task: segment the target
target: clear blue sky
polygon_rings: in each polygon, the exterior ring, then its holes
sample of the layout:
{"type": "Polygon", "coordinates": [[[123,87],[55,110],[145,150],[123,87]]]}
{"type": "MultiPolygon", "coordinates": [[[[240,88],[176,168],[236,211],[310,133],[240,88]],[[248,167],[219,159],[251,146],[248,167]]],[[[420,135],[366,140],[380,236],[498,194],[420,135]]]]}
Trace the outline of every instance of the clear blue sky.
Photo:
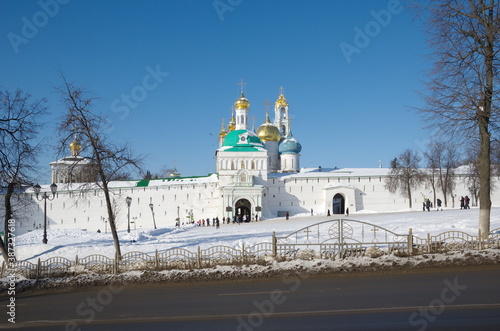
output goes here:
{"type": "MultiPolygon", "coordinates": [[[[154,173],[164,166],[172,167],[175,161],[179,172],[184,176],[205,175],[215,171],[215,151],[222,118],[229,122],[231,105],[239,96],[239,81],[243,78],[256,128],[265,121],[265,99],[275,103],[282,85],[290,107],[293,134],[302,145],[301,167],[377,167],[380,159],[384,167],[406,148],[421,150],[429,135],[417,113],[408,107],[422,104],[416,92],[424,88],[421,82],[430,64],[423,57],[428,52],[425,36],[409,10],[400,8],[395,0],[374,1],[330,0],[307,1],[275,0],[210,0],[122,1],[42,0],[38,1],[1,1],[0,6],[0,87],[11,91],[20,88],[38,98],[46,97],[49,101],[48,123],[42,135],[46,144],[55,144],[55,121],[65,110],[54,87],[60,85],[59,68],[76,84],[92,91],[101,98],[94,106],[107,115],[114,127],[111,137],[114,141],[129,140],[137,153],[148,154],[144,167],[154,173]],[[122,95],[133,95],[130,100],[125,102],[122,95]],[[359,30],[369,34],[364,38],[360,37],[359,30]],[[149,72],[157,71],[156,80],[149,72]]],[[[48,150],[40,160],[44,183],[50,181],[49,162],[58,158],[53,150],[48,150]]]]}

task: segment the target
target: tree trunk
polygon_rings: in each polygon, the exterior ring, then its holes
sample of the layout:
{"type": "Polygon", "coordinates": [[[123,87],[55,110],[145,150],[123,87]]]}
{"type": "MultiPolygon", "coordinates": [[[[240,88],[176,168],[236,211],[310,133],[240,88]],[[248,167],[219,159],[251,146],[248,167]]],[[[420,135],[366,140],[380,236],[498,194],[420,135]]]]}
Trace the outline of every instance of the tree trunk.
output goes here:
{"type": "Polygon", "coordinates": [[[106,181],[104,179],[103,182],[103,190],[105,197],[107,210],[109,221],[111,233],[112,233],[115,250],[117,256],[121,261],[121,251],[115,220],[115,215],[113,211],[111,198],[109,193],[109,189],[106,181]]]}
{"type": "Polygon", "coordinates": [[[490,179],[490,142],[489,133],[481,126],[481,149],[479,159],[480,186],[479,197],[479,207],[480,211],[479,216],[479,230],[483,239],[489,235],[490,229],[490,221],[491,201],[490,192],[491,188],[490,179]]]}
{"type": "Polygon", "coordinates": [[[491,170],[490,161],[491,135],[489,131],[489,124],[492,108],[494,72],[494,59],[495,53],[494,44],[496,35],[494,31],[495,20],[493,16],[493,0],[490,3],[491,8],[488,9],[488,16],[485,18],[486,22],[485,24],[487,40],[484,48],[485,56],[485,82],[483,107],[478,112],[477,117],[479,128],[480,140],[479,165],[479,179],[480,183],[479,202],[480,209],[479,222],[479,228],[482,238],[486,238],[489,234],[490,230],[491,195],[491,170]]]}
{"type": "Polygon", "coordinates": [[[411,188],[409,184],[408,187],[408,193],[407,191],[409,202],[409,208],[412,209],[412,203],[411,188]]]}
{"type": "MultiPolygon", "coordinates": [[[[4,223],[4,240],[0,242],[2,252],[2,256],[4,257],[6,264],[8,261],[8,248],[9,238],[11,237],[10,233],[9,220],[11,220],[13,215],[11,199],[14,191],[15,185],[11,180],[7,186],[7,191],[4,198],[4,206],[5,210],[4,223]]],[[[10,257],[15,259],[14,252],[13,250],[10,257]]]]}

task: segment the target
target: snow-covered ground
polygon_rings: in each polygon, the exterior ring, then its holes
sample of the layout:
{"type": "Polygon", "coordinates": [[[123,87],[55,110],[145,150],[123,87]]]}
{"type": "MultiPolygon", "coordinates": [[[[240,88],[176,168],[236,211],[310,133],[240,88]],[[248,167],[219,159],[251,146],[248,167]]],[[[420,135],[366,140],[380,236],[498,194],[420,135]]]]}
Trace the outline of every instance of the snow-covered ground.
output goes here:
{"type": "MultiPolygon", "coordinates": [[[[277,218],[256,222],[237,224],[220,224],[219,230],[212,226],[199,227],[194,225],[186,225],[178,227],[131,229],[130,234],[125,230],[119,231],[122,254],[133,251],[139,251],[150,254],[154,254],[155,250],[161,251],[171,248],[181,247],[196,252],[198,247],[205,249],[211,246],[222,245],[238,248],[243,244],[247,247],[262,242],[271,242],[272,232],[275,231],[277,236],[282,236],[293,232],[306,226],[337,217],[303,215],[292,217],[288,220],[277,218]]],[[[77,254],[80,259],[93,254],[100,254],[113,258],[114,254],[113,240],[110,232],[105,233],[103,228],[100,233],[69,229],[65,230],[61,229],[53,230],[47,229],[48,244],[42,244],[43,230],[37,230],[16,237],[15,244],[16,256],[18,260],[25,260],[36,263],[39,257],[42,261],[51,257],[60,256],[74,260],[77,254]]],[[[435,235],[446,231],[455,230],[461,231],[477,236],[479,211],[476,207],[468,210],[451,210],[423,212],[369,213],[350,215],[349,219],[364,221],[383,227],[393,232],[405,234],[412,228],[415,236],[426,238],[428,233],[435,235]]],[[[491,229],[500,228],[500,208],[493,208],[491,214],[491,229]]]]}
{"type": "MultiPolygon", "coordinates": [[[[331,272],[374,271],[410,268],[495,264],[500,264],[500,249],[486,249],[479,251],[470,251],[464,250],[439,254],[425,254],[408,257],[399,257],[392,255],[385,255],[375,258],[366,256],[339,260],[311,259],[307,260],[299,259],[278,262],[269,257],[263,265],[217,266],[211,268],[190,270],[142,271],[125,272],[115,275],[102,275],[89,272],[66,278],[27,280],[22,277],[16,277],[16,287],[18,291],[33,289],[43,290],[58,287],[76,287],[84,285],[103,285],[111,283],[137,283],[165,281],[210,280],[215,279],[261,277],[331,272]]],[[[210,226],[201,227],[190,225],[156,229],[150,228],[132,229],[130,233],[119,231],[119,235],[123,254],[133,251],[139,251],[150,254],[171,248],[180,247],[196,252],[198,247],[205,249],[211,246],[222,245],[238,248],[243,244],[247,247],[262,242],[270,242],[274,230],[277,236],[283,236],[315,223],[336,218],[320,215],[300,215],[289,219],[279,218],[243,224],[221,224],[220,229],[210,226]]],[[[36,263],[39,258],[43,261],[51,257],[60,256],[73,260],[77,254],[80,259],[92,254],[103,254],[113,259],[114,251],[111,233],[98,233],[76,230],[54,230],[48,229],[48,244],[41,244],[43,232],[39,230],[24,234],[16,237],[15,248],[17,259],[36,263]]],[[[477,236],[479,209],[473,208],[469,210],[417,211],[390,213],[362,213],[350,216],[349,219],[364,221],[380,226],[397,233],[406,234],[412,227],[414,235],[425,239],[428,233],[433,235],[452,230],[463,231],[477,236]]],[[[491,230],[500,228],[500,208],[493,208],[491,215],[491,230]]],[[[5,289],[12,285],[12,278],[4,277],[0,282],[0,289],[5,289]]]]}

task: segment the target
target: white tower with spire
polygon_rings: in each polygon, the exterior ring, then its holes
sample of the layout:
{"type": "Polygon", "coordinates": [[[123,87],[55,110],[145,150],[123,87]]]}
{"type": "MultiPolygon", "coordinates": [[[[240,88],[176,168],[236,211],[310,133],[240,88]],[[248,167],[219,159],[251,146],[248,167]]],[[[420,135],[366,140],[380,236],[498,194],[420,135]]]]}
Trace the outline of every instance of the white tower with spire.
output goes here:
{"type": "Polygon", "coordinates": [[[235,107],[235,116],[236,121],[235,126],[236,124],[235,130],[248,130],[248,115],[250,103],[245,97],[243,93],[242,91],[239,99],[237,99],[234,105],[235,107]]]}
{"type": "Polygon", "coordinates": [[[283,93],[284,88],[280,86],[280,94],[275,104],[275,114],[274,125],[279,128],[282,137],[286,137],[290,131],[290,123],[289,110],[289,106],[285,97],[283,93]]]}

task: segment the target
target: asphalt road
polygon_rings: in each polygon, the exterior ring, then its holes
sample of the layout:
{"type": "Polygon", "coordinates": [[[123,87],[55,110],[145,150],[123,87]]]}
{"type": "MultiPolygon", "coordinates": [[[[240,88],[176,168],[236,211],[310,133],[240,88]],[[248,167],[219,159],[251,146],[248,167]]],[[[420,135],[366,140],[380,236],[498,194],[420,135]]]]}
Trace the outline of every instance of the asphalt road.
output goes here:
{"type": "MultiPolygon", "coordinates": [[[[89,289],[81,292],[50,293],[15,296],[15,324],[8,322],[9,314],[2,313],[0,328],[13,328],[23,330],[480,330],[500,330],[500,265],[491,267],[410,272],[399,274],[357,274],[331,275],[262,280],[227,281],[181,284],[168,284],[141,286],[120,286],[89,289]]],[[[7,307],[10,297],[1,297],[0,306],[7,307]]]]}

